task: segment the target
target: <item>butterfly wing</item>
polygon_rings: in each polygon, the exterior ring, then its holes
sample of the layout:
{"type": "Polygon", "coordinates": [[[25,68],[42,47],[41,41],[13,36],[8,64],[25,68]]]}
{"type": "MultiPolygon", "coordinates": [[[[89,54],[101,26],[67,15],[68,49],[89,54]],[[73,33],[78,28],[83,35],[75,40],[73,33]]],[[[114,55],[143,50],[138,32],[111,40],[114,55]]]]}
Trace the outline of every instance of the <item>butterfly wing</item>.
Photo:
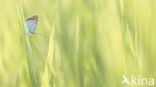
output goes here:
{"type": "Polygon", "coordinates": [[[26,20],[26,24],[27,30],[29,34],[34,34],[36,32],[34,32],[36,28],[38,21],[38,15],[34,15],[25,19],[26,20]]]}
{"type": "Polygon", "coordinates": [[[30,21],[26,21],[27,30],[29,34],[34,34],[35,28],[36,30],[37,21],[35,20],[28,20],[30,21]]]}

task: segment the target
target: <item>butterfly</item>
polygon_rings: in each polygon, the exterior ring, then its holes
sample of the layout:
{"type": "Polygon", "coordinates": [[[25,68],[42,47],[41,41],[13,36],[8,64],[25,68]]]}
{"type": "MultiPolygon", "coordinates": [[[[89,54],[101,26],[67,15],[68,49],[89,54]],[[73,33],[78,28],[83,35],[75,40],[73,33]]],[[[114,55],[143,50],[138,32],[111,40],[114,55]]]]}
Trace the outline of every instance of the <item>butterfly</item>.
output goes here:
{"type": "Polygon", "coordinates": [[[33,15],[33,16],[26,18],[25,17],[25,21],[26,25],[28,34],[35,34],[35,30],[38,22],[38,15],[33,15]]]}

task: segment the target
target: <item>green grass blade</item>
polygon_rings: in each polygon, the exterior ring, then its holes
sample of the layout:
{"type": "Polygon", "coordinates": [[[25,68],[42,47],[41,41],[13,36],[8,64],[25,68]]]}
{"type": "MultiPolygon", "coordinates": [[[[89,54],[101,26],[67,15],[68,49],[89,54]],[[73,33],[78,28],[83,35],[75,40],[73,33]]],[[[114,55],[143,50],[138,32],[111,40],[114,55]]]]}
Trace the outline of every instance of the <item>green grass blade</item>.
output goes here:
{"type": "Polygon", "coordinates": [[[26,34],[24,20],[23,12],[22,7],[22,2],[19,0],[19,2],[18,2],[15,0],[15,3],[17,12],[21,27],[23,40],[24,42],[25,51],[27,56],[27,60],[29,71],[32,84],[33,87],[39,87],[38,80],[37,82],[37,77],[35,68],[34,59],[32,54],[31,45],[29,40],[29,36],[26,34]]]}

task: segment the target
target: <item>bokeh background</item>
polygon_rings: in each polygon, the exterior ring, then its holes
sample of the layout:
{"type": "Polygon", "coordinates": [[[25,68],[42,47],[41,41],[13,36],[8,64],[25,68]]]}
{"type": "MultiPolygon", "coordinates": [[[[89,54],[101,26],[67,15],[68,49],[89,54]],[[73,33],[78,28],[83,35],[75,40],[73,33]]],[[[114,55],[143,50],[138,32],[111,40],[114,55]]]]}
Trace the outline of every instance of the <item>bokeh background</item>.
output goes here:
{"type": "Polygon", "coordinates": [[[121,84],[123,75],[130,77],[131,75],[143,77],[149,77],[156,78],[156,33],[156,0],[0,0],[0,87],[136,87],[134,86],[130,86],[125,84],[121,84]],[[34,15],[35,14],[39,14],[39,19],[35,33],[37,34],[29,36],[25,30],[24,18],[34,15]]]}

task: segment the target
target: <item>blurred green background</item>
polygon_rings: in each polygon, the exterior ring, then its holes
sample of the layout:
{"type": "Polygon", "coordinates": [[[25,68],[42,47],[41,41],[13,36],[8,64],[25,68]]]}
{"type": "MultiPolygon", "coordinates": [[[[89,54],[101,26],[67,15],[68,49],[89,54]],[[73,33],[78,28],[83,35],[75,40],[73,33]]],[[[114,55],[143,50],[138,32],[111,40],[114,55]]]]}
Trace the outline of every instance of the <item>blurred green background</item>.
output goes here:
{"type": "Polygon", "coordinates": [[[136,76],[141,75],[141,77],[149,77],[156,78],[156,33],[156,0],[0,0],[0,87],[139,87],[137,86],[123,85],[121,83],[123,79],[122,76],[125,75],[129,77],[132,75],[136,76]],[[28,36],[25,30],[26,30],[23,19],[27,17],[32,16],[34,14],[39,14],[39,22],[38,22],[35,35],[28,36]]]}

